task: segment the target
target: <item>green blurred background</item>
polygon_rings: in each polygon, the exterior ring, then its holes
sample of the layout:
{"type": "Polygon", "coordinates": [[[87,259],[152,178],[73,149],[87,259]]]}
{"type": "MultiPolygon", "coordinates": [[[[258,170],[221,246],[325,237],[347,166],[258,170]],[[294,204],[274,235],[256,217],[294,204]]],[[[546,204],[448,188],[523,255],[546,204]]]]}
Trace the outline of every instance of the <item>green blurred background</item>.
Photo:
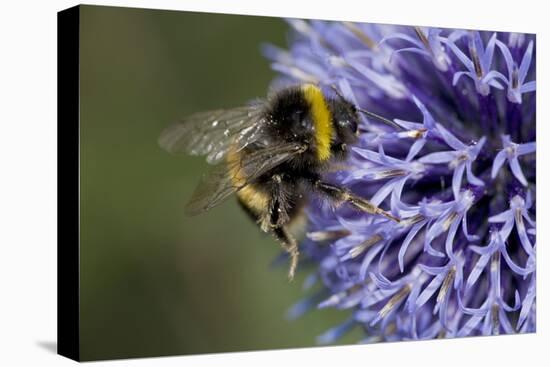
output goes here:
{"type": "MultiPolygon", "coordinates": [[[[347,313],[327,310],[312,312],[293,322],[284,318],[288,307],[304,296],[301,285],[306,272],[300,272],[293,283],[287,282],[286,265],[275,269],[268,266],[279,253],[278,243],[260,232],[239,209],[233,200],[201,216],[187,218],[182,210],[201,174],[209,168],[202,157],[176,157],[162,151],[156,143],[162,129],[180,117],[198,111],[239,105],[257,96],[263,96],[274,74],[259,51],[260,43],[268,41],[284,47],[287,29],[282,19],[274,18],[89,6],[81,6],[81,17],[81,358],[86,360],[313,346],[316,336],[345,319],[347,313]]],[[[342,343],[357,340],[357,335],[348,335],[342,343]]]]}

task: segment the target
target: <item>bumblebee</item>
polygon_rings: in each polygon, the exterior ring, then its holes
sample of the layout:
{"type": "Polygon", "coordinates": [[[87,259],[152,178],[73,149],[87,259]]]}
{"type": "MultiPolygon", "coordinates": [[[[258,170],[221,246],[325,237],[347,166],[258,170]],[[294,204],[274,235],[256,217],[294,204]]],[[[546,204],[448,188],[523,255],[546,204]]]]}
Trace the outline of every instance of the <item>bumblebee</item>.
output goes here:
{"type": "Polygon", "coordinates": [[[265,99],[257,100],[248,106],[197,113],[190,116],[164,130],[159,139],[160,146],[171,153],[187,153],[193,155],[205,155],[208,163],[217,165],[210,174],[202,179],[186,207],[187,214],[194,215],[204,212],[221,203],[232,194],[236,195],[239,204],[252,219],[257,222],[262,231],[270,233],[277,239],[290,258],[288,277],[293,279],[299,256],[298,244],[288,228],[298,219],[311,192],[338,205],[347,203],[358,210],[387,217],[395,221],[399,219],[346,189],[324,181],[322,175],[337,163],[346,160],[350,146],[356,142],[358,134],[359,111],[390,124],[394,123],[379,116],[357,108],[334,89],[337,96],[326,96],[318,85],[304,84],[285,88],[273,93],[265,99]]]}

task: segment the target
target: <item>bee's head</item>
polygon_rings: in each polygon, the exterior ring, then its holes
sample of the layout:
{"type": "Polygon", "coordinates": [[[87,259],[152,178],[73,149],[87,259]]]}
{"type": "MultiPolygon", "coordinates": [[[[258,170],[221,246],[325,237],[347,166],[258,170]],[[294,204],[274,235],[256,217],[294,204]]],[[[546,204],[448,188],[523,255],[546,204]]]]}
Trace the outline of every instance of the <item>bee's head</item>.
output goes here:
{"type": "Polygon", "coordinates": [[[329,100],[329,105],[332,115],[332,121],[334,128],[334,136],[333,140],[332,149],[336,154],[340,151],[345,151],[348,145],[355,143],[357,139],[359,118],[358,113],[354,105],[342,99],[329,100]]]}

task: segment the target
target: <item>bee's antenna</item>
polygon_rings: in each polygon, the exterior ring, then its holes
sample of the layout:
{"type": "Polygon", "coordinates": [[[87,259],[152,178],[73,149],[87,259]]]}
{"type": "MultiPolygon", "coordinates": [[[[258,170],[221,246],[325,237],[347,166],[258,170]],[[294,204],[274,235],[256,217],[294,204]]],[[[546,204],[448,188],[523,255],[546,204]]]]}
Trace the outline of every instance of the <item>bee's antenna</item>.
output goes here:
{"type": "Polygon", "coordinates": [[[330,84],[330,86],[334,93],[343,101],[347,101],[334,84],[330,84]]]}
{"type": "Polygon", "coordinates": [[[384,123],[389,126],[393,127],[400,130],[402,129],[402,127],[393,121],[374,113],[361,108],[356,108],[356,110],[368,116],[369,117],[376,119],[384,123]]]}
{"type": "MultiPolygon", "coordinates": [[[[372,118],[376,119],[384,123],[389,126],[393,127],[400,130],[402,129],[402,127],[395,123],[395,122],[381,116],[372,112],[356,107],[356,111],[363,113],[368,116],[372,118]]],[[[347,101],[334,84],[330,84],[331,89],[332,89],[337,96],[343,101],[347,102],[347,101]]]]}

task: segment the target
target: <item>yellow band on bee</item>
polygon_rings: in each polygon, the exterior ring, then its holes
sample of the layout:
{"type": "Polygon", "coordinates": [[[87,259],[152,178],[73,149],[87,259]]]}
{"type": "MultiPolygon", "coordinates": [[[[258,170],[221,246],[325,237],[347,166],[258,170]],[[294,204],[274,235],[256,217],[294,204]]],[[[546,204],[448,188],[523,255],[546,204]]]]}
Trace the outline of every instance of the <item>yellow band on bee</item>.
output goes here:
{"type": "Polygon", "coordinates": [[[321,90],[316,86],[312,84],[306,84],[302,86],[303,95],[310,107],[315,130],[315,137],[317,149],[317,156],[320,161],[323,161],[329,159],[331,155],[331,142],[333,135],[333,126],[331,120],[331,114],[324,96],[321,90]]]}
{"type": "Polygon", "coordinates": [[[268,208],[269,198],[265,193],[260,191],[252,185],[247,185],[247,175],[241,170],[239,162],[241,158],[235,146],[231,146],[228,151],[226,159],[229,172],[229,176],[234,187],[239,188],[236,193],[244,205],[255,214],[259,215],[268,208]]]}

